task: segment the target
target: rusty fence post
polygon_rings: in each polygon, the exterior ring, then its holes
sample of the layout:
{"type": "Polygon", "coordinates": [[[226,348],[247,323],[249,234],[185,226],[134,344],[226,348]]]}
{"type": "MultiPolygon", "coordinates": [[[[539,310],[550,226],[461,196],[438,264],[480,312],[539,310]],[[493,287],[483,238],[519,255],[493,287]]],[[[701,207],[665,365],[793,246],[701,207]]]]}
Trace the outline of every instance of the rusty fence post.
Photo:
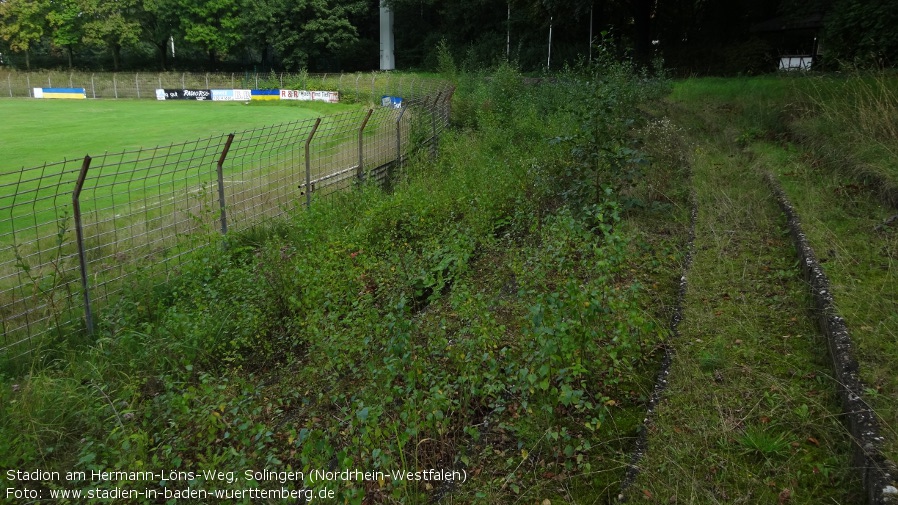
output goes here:
{"type": "Polygon", "coordinates": [[[441,111],[442,119],[442,125],[441,130],[446,128],[449,126],[451,118],[451,100],[453,96],[455,91],[455,87],[450,87],[447,92],[443,99],[443,106],[441,111]]]}
{"type": "Polygon", "coordinates": [[[311,182],[311,171],[310,148],[310,144],[321,122],[321,117],[315,119],[316,120],[305,142],[305,155],[306,181],[305,185],[306,199],[306,209],[310,208],[311,202],[311,195],[312,191],[311,182]]]}
{"type": "Polygon", "coordinates": [[[396,160],[397,166],[401,168],[402,161],[401,140],[401,121],[407,107],[403,105],[400,109],[400,112],[397,118],[396,123],[396,160]]]}
{"type": "Polygon", "coordinates": [[[221,231],[223,235],[227,234],[228,229],[227,228],[226,207],[223,168],[224,163],[235,135],[231,132],[228,136],[217,165],[218,191],[219,195],[221,231]]]}
{"type": "Polygon", "coordinates": [[[431,145],[431,156],[435,159],[437,155],[437,142],[438,138],[436,116],[437,108],[442,92],[441,90],[437,94],[431,107],[432,130],[431,145]]]}
{"type": "Polygon", "coordinates": [[[85,315],[85,322],[89,334],[93,335],[94,331],[89,288],[86,251],[85,252],[82,218],[80,204],[80,197],[86,177],[88,171],[91,163],[91,156],[85,156],[73,193],[73,210],[76,232],[76,237],[79,259],[83,296],[85,315]]]}
{"type": "Polygon", "coordinates": [[[358,182],[363,182],[365,177],[364,174],[363,161],[363,137],[364,131],[373,112],[373,109],[369,109],[366,114],[359,129],[358,140],[358,159],[357,176],[358,182]]]}

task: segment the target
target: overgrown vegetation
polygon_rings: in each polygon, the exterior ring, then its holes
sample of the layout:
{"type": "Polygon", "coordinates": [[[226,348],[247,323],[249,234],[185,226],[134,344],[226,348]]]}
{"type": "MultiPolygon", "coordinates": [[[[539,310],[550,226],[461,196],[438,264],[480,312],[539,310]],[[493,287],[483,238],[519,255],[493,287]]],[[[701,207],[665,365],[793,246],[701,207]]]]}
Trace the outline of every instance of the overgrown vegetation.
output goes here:
{"type": "Polygon", "coordinates": [[[895,460],[895,387],[892,375],[896,324],[894,319],[895,271],[892,265],[896,250],[887,188],[894,184],[888,173],[891,163],[883,146],[893,144],[888,132],[894,75],[882,74],[801,78],[699,79],[676,83],[668,113],[693,133],[695,148],[692,159],[700,211],[696,240],[696,253],[668,398],[659,411],[658,429],[650,438],[650,447],[664,446],[648,455],[642,476],[631,493],[648,501],[674,499],[698,503],[726,503],[740,500],[787,503],[853,502],[861,500],[855,475],[846,458],[853,442],[838,417],[838,406],[822,335],[813,327],[805,286],[798,278],[793,249],[787,245],[781,217],[761,176],[764,171],[776,173],[802,217],[803,227],[831,281],[838,310],[850,327],[869,401],[881,420],[888,458],[895,460]]]}
{"type": "MultiPolygon", "coordinates": [[[[657,345],[665,338],[664,319],[675,288],[686,211],[680,154],[655,138],[640,143],[631,130],[643,121],[638,106],[664,93],[664,81],[648,78],[629,64],[610,63],[567,73],[555,83],[526,85],[514,69],[504,64],[491,75],[459,75],[453,131],[442,139],[439,159],[414,158],[391,194],[369,186],[319,202],[312,210],[229,237],[226,248],[209,250],[168,280],[144,278],[112,309],[103,314],[99,339],[88,347],[59,348],[37,357],[25,371],[9,368],[0,388],[0,467],[57,470],[215,470],[239,472],[234,482],[210,482],[203,478],[141,482],[41,482],[44,491],[61,487],[253,488],[330,488],[346,501],[422,503],[437,499],[452,503],[590,499],[614,496],[655,373],[657,345]],[[358,470],[387,472],[387,479],[343,482],[243,480],[243,470],[262,471],[358,470]],[[391,479],[391,471],[464,471],[468,481],[391,479]]],[[[644,131],[670,128],[654,121],[644,131]]]]}

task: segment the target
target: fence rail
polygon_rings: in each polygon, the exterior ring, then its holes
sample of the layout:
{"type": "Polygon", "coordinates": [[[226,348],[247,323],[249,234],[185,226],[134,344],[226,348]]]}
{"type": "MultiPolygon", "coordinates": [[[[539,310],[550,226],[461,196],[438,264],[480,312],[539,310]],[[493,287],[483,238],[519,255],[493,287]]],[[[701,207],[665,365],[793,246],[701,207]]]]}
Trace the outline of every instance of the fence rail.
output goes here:
{"type": "Polygon", "coordinates": [[[389,90],[399,96],[429,96],[437,84],[436,80],[410,75],[382,72],[345,74],[271,73],[267,74],[249,73],[200,73],[168,72],[104,73],[49,71],[34,72],[0,71],[0,98],[33,98],[34,88],[84,88],[87,98],[140,99],[155,99],[155,89],[315,89],[337,91],[346,98],[375,96],[378,90],[389,90]]]}
{"type": "Polygon", "coordinates": [[[93,331],[95,314],[119,296],[138,275],[153,280],[173,275],[192,252],[221,240],[214,237],[245,229],[263,221],[321,201],[330,193],[352,187],[354,181],[385,181],[392,167],[400,164],[416,146],[436,149],[439,136],[448,124],[452,88],[442,81],[417,82],[407,79],[405,91],[398,90],[399,80],[378,74],[367,82],[375,84],[357,96],[378,101],[381,94],[404,96],[402,108],[376,107],[309,120],[281,124],[160,147],[76,158],[0,174],[0,356],[15,357],[29,352],[45,337],[75,331],[93,331]]]}

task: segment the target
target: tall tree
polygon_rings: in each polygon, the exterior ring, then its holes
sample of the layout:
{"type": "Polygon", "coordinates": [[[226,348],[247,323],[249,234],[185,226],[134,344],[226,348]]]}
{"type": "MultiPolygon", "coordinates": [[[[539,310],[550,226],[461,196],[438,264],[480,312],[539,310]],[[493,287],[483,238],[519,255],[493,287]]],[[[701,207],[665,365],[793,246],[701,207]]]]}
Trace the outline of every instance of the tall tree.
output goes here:
{"type": "Polygon", "coordinates": [[[275,32],[279,24],[279,20],[282,15],[281,10],[283,6],[281,0],[242,0],[240,15],[241,30],[245,35],[244,43],[250,48],[258,50],[263,67],[271,65],[271,48],[275,39],[275,32]]]}
{"type": "Polygon", "coordinates": [[[178,0],[138,0],[136,9],[133,16],[140,27],[140,38],[154,46],[157,50],[159,70],[165,71],[168,66],[168,57],[169,41],[175,34],[179,25],[178,14],[178,0]]]}
{"type": "Polygon", "coordinates": [[[74,47],[82,43],[84,35],[84,25],[83,8],[77,0],[52,0],[49,5],[49,10],[47,18],[51,31],[51,37],[53,44],[66,50],[68,64],[68,68],[73,68],[73,55],[74,47]]]}
{"type": "Polygon", "coordinates": [[[898,0],[836,0],[827,16],[824,44],[836,59],[866,65],[887,66],[898,65],[898,32],[895,28],[898,24],[898,0]]]}
{"type": "Polygon", "coordinates": [[[135,16],[138,6],[137,0],[83,0],[83,14],[87,19],[84,24],[84,42],[107,45],[113,57],[114,70],[119,71],[122,47],[135,46],[139,42],[140,26],[135,16]]]}
{"type": "Polygon", "coordinates": [[[368,2],[361,0],[342,1],[326,0],[278,0],[273,30],[272,44],[279,53],[285,66],[290,69],[298,69],[308,67],[312,59],[331,55],[348,45],[357,41],[358,35],[356,28],[350,21],[350,16],[361,13],[369,7],[368,2]]]}
{"type": "Polygon", "coordinates": [[[33,45],[40,41],[46,28],[46,3],[32,0],[2,0],[0,4],[0,38],[6,41],[12,51],[25,53],[26,69],[30,69],[30,50],[33,45]]]}
{"type": "Polygon", "coordinates": [[[215,68],[221,55],[226,55],[243,40],[243,35],[240,30],[240,5],[237,0],[180,0],[177,4],[180,17],[180,30],[185,40],[196,44],[207,52],[211,66],[215,68]]]}

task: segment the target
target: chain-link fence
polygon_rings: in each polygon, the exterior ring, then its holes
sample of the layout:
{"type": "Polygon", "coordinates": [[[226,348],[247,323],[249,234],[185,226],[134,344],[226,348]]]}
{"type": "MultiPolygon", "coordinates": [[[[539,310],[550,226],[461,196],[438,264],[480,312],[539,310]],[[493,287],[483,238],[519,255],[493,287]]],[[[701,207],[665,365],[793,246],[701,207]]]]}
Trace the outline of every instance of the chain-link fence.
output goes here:
{"type": "Polygon", "coordinates": [[[222,235],[321,201],[329,194],[370,178],[382,182],[416,148],[436,149],[439,136],[448,123],[452,88],[442,81],[405,81],[409,86],[400,92],[398,79],[387,80],[377,74],[357,96],[373,103],[383,94],[402,95],[402,107],[376,107],[309,120],[292,122],[162,147],[67,160],[0,175],[0,315],[2,319],[0,354],[11,358],[28,352],[50,335],[60,338],[77,331],[93,332],[94,314],[138,279],[163,279],[176,273],[179,265],[195,250],[220,242],[222,235]]]}
{"type": "Polygon", "coordinates": [[[267,74],[249,73],[191,73],[173,72],[101,73],[52,71],[24,72],[0,70],[0,98],[33,97],[35,88],[83,88],[87,98],[156,99],[155,89],[294,89],[339,91],[341,98],[351,100],[369,98],[376,95],[378,91],[389,90],[399,96],[429,96],[437,84],[436,80],[410,75],[384,72],[344,74],[272,73],[267,74]]]}

